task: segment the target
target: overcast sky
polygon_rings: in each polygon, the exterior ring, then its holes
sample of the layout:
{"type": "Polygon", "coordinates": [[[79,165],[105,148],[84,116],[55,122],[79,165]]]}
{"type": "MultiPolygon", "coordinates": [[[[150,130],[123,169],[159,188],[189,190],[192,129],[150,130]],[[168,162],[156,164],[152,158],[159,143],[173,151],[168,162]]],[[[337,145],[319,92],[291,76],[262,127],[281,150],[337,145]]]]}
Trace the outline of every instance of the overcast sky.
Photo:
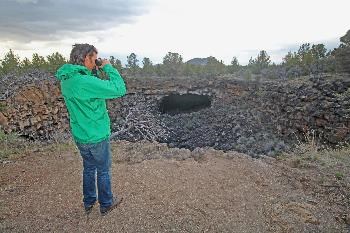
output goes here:
{"type": "Polygon", "coordinates": [[[256,57],[260,50],[266,50],[274,62],[280,63],[282,58],[289,50],[296,51],[302,43],[323,43],[330,49],[338,45],[340,37],[350,30],[350,0],[217,0],[213,1],[193,0],[88,0],[0,0],[0,59],[10,48],[22,57],[31,57],[32,53],[36,52],[44,56],[57,51],[68,57],[73,43],[87,43],[94,44],[99,51],[100,56],[108,57],[112,55],[125,62],[127,55],[134,52],[141,61],[143,57],[148,57],[155,63],[161,63],[164,56],[169,52],[179,53],[186,61],[192,58],[213,56],[229,65],[235,55],[241,64],[246,64],[250,57],[256,57]]]}

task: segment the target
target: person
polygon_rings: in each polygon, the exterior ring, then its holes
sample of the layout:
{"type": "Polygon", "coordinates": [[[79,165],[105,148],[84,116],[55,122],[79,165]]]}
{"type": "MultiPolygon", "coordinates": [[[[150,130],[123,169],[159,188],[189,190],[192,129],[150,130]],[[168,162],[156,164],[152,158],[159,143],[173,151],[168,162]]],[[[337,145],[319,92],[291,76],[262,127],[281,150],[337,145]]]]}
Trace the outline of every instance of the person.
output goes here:
{"type": "Polygon", "coordinates": [[[111,173],[110,171],[112,162],[111,158],[110,137],[111,132],[110,127],[110,120],[106,104],[106,99],[112,99],[124,96],[127,92],[125,82],[117,70],[112,66],[108,60],[104,59],[101,66],[97,67],[95,62],[99,51],[92,45],[86,44],[75,44],[71,50],[69,63],[65,64],[56,71],[56,78],[60,81],[61,91],[68,111],[70,122],[70,129],[83,161],[83,201],[86,214],[91,213],[93,206],[97,203],[96,192],[96,171],[97,173],[97,182],[98,200],[101,215],[105,215],[116,207],[121,203],[122,198],[118,196],[113,196],[111,188],[111,173]],[[92,71],[97,68],[103,70],[110,80],[103,80],[93,75],[92,71]]]}

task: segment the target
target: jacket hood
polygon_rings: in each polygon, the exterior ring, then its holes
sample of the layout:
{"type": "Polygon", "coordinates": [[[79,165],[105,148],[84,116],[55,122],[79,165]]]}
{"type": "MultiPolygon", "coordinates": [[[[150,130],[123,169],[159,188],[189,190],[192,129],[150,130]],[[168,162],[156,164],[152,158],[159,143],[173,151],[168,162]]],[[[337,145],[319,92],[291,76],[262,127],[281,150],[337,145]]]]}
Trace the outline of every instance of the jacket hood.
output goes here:
{"type": "Polygon", "coordinates": [[[70,78],[78,74],[91,74],[91,71],[84,66],[71,64],[64,64],[63,66],[58,69],[55,75],[56,78],[61,81],[61,80],[65,80],[70,78]]]}

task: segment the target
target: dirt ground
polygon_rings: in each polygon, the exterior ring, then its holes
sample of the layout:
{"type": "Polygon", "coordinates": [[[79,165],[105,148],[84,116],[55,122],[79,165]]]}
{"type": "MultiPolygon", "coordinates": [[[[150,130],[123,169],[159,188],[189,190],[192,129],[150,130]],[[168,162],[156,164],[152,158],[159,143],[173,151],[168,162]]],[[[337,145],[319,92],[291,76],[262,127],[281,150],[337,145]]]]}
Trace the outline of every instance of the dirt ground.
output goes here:
{"type": "Polygon", "coordinates": [[[82,203],[82,161],[78,151],[73,144],[57,145],[34,149],[17,158],[2,161],[0,173],[0,232],[241,232],[350,232],[350,217],[347,173],[338,179],[315,166],[297,166],[295,160],[278,160],[270,158],[253,159],[245,155],[232,152],[226,153],[208,148],[191,151],[183,149],[170,149],[165,144],[145,143],[131,143],[122,141],[113,143],[112,185],[114,193],[124,197],[123,203],[105,217],[100,216],[98,204],[88,218],[84,213],[82,203]]]}

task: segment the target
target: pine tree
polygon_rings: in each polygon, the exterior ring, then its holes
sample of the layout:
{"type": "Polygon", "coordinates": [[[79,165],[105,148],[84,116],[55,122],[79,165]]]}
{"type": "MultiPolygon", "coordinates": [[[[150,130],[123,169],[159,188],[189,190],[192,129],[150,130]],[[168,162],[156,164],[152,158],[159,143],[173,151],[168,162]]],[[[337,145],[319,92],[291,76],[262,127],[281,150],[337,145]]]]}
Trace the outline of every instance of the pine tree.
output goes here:
{"type": "Polygon", "coordinates": [[[152,62],[149,58],[145,57],[144,56],[142,63],[143,63],[142,72],[145,75],[152,75],[154,71],[153,70],[153,66],[152,62]]]}
{"type": "Polygon", "coordinates": [[[44,57],[39,55],[36,53],[35,52],[32,56],[32,67],[36,69],[45,70],[47,70],[48,66],[48,64],[44,57]]]}
{"type": "Polygon", "coordinates": [[[127,55],[127,63],[126,67],[128,68],[128,73],[130,73],[132,75],[136,75],[139,69],[138,62],[140,61],[137,59],[137,55],[135,53],[131,53],[128,57],[127,55]]]}
{"type": "MultiPolygon", "coordinates": [[[[65,58],[60,54],[57,52],[50,55],[48,55],[47,58],[47,64],[45,64],[42,60],[40,61],[38,65],[39,67],[44,66],[46,65],[48,69],[48,71],[53,72],[54,72],[60,67],[67,62],[65,58]],[[40,64],[41,63],[43,64],[40,64]]],[[[40,59],[42,58],[37,58],[40,59]]]]}
{"type": "Polygon", "coordinates": [[[238,71],[239,71],[240,67],[240,65],[237,58],[235,57],[233,57],[231,63],[231,64],[228,69],[229,73],[234,73],[238,71]]]}
{"type": "Polygon", "coordinates": [[[115,68],[120,72],[122,72],[122,64],[120,60],[115,58],[114,56],[110,56],[110,59],[109,60],[112,66],[115,68]]]}
{"type": "Polygon", "coordinates": [[[338,72],[350,73],[350,30],[348,30],[346,34],[342,37],[340,39],[341,43],[334,53],[335,54],[336,64],[336,68],[338,72]]]}
{"type": "Polygon", "coordinates": [[[164,58],[163,59],[163,72],[168,76],[174,76],[179,75],[183,73],[183,59],[181,55],[177,53],[168,52],[164,58]]]}
{"type": "Polygon", "coordinates": [[[14,52],[10,49],[8,53],[6,53],[4,58],[5,59],[1,60],[0,74],[3,75],[9,74],[12,73],[19,73],[20,71],[20,59],[18,55],[14,54],[14,52]]]}

